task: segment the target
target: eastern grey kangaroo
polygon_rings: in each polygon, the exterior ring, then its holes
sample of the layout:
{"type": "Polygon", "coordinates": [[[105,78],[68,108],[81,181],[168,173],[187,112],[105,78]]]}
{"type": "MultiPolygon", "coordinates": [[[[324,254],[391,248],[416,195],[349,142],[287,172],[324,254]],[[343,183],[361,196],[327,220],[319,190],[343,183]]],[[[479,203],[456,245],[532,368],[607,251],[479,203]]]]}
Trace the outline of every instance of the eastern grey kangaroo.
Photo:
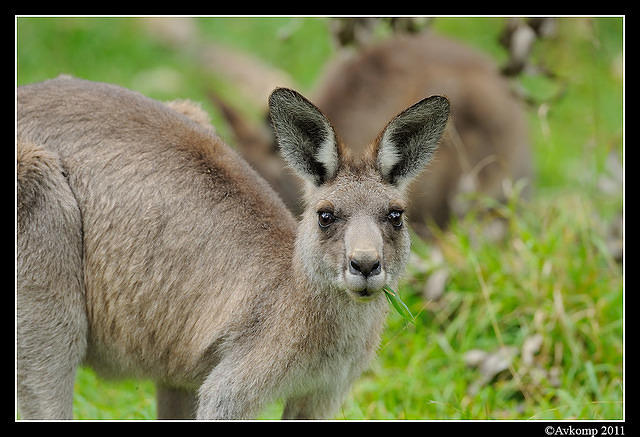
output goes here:
{"type": "MultiPolygon", "coordinates": [[[[362,154],[378,134],[379,126],[414,102],[431,95],[446,95],[451,104],[451,116],[439,148],[433,158],[434,164],[419,176],[408,196],[407,215],[411,227],[424,238],[429,235],[428,225],[432,222],[445,228],[452,214],[467,212],[457,208],[456,197],[460,192],[476,192],[504,201],[503,180],[515,181],[522,179],[532,182],[532,160],[525,109],[512,93],[509,84],[492,60],[477,50],[429,31],[413,35],[397,35],[364,47],[350,56],[335,59],[320,78],[313,95],[313,101],[332,122],[337,134],[357,157],[362,154]]],[[[235,133],[238,150],[257,171],[266,178],[296,215],[303,209],[297,176],[286,169],[268,130],[250,123],[234,108],[213,96],[235,133]]]]}
{"type": "Polygon", "coordinates": [[[431,159],[449,117],[449,100],[438,95],[420,100],[391,119],[359,160],[352,158],[327,119],[314,104],[293,90],[278,87],[269,98],[270,119],[285,160],[305,181],[305,211],[298,223],[279,197],[253,169],[208,128],[164,104],[117,86],[64,77],[18,88],[17,159],[17,383],[19,413],[23,419],[71,419],[74,378],[78,366],[84,362],[106,377],[128,376],[154,379],[158,388],[159,418],[240,419],[255,417],[263,406],[280,398],[284,403],[283,418],[328,418],[337,410],[351,385],[375,355],[387,310],[383,286],[396,287],[409,255],[409,236],[404,216],[406,188],[431,159]]]}

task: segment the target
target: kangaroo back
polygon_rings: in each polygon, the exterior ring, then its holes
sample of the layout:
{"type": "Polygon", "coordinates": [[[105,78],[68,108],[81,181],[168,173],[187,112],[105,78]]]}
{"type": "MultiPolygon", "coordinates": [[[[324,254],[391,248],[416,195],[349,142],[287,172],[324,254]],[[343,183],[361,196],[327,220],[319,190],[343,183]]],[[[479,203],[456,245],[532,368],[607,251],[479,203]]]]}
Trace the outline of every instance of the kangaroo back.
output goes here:
{"type": "MultiPolygon", "coordinates": [[[[202,362],[202,355],[215,340],[216,330],[228,325],[232,308],[242,307],[245,296],[235,292],[262,270],[263,260],[268,259],[274,270],[286,269],[291,261],[280,256],[270,248],[274,240],[290,246],[295,236],[295,222],[278,197],[254,171],[208,129],[160,103],[120,87],[74,79],[58,79],[18,88],[18,135],[44,147],[59,156],[68,174],[68,185],[75,196],[82,221],[75,229],[82,230],[83,251],[81,277],[86,285],[85,295],[90,336],[86,359],[104,374],[133,374],[168,375],[192,385],[211,365],[211,354],[202,362]],[[209,326],[205,329],[199,325],[205,318],[209,326]]],[[[263,285],[268,288],[280,279],[263,275],[263,285]]]]}

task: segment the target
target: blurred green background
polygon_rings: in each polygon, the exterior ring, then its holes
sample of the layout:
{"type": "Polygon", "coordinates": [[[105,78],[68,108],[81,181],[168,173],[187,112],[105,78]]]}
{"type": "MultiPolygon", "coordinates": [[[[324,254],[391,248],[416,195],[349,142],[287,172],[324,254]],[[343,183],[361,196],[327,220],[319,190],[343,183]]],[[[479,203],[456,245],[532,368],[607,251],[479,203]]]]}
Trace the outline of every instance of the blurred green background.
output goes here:
{"type": "MultiPolygon", "coordinates": [[[[514,189],[510,203],[497,207],[507,223],[505,234],[491,239],[490,224],[473,212],[455,222],[428,244],[415,239],[412,260],[399,292],[419,321],[414,327],[392,311],[376,361],[354,386],[336,419],[622,419],[624,410],[623,347],[623,270],[620,256],[623,204],[623,17],[569,18],[556,18],[554,33],[535,42],[530,61],[553,72],[553,76],[524,72],[513,79],[513,86],[527,97],[536,173],[534,196],[525,202],[514,189]],[[446,271],[443,293],[428,300],[422,291],[436,271],[446,271]],[[470,364],[473,356],[500,363],[491,373],[470,364]]],[[[260,118],[263,108],[254,95],[238,90],[238,83],[207,65],[199,51],[208,42],[251,54],[266,66],[285,75],[304,93],[312,91],[325,66],[337,53],[328,18],[197,17],[170,35],[155,28],[154,19],[130,18],[17,18],[17,85],[41,81],[63,73],[86,79],[115,83],[160,100],[188,98],[203,104],[219,134],[233,147],[233,136],[207,95],[213,89],[251,117],[260,118]]],[[[80,370],[76,384],[73,416],[78,419],[153,419],[156,413],[154,385],[148,381],[103,381],[89,369],[80,370]]],[[[508,20],[501,17],[435,17],[426,24],[431,31],[462,41],[494,58],[498,65],[504,65],[509,55],[498,39],[508,20]]],[[[282,406],[273,404],[260,418],[279,418],[282,406]]],[[[382,19],[375,32],[375,38],[386,38],[391,32],[382,19]]]]}

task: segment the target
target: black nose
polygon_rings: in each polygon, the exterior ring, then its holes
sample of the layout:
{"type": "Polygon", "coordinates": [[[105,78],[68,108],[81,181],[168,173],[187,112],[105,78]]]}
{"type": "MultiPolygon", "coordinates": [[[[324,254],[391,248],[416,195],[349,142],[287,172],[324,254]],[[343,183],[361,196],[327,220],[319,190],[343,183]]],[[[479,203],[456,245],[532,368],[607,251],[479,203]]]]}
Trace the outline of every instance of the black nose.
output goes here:
{"type": "Polygon", "coordinates": [[[381,272],[381,268],[379,260],[375,259],[365,259],[359,260],[355,259],[351,259],[349,265],[349,269],[351,273],[356,274],[360,274],[366,277],[377,275],[381,272]]]}

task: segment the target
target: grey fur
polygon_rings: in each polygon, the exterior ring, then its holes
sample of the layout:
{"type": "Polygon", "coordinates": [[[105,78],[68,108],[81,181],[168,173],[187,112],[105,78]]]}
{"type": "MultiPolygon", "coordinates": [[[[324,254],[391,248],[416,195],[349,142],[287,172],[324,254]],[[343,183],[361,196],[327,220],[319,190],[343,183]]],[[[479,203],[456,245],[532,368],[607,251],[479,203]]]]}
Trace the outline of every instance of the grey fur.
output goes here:
{"type": "MultiPolygon", "coordinates": [[[[158,102],[117,86],[67,78],[18,87],[17,171],[18,203],[18,317],[18,404],[22,419],[72,419],[73,382],[77,367],[84,362],[105,377],[144,377],[158,382],[158,411],[161,418],[242,419],[254,417],[269,401],[285,400],[284,418],[328,418],[335,412],[351,385],[375,355],[387,308],[380,283],[396,286],[409,254],[408,231],[380,220],[391,206],[403,205],[405,192],[383,181],[372,156],[355,163],[343,154],[339,143],[334,144],[337,159],[333,177],[308,188],[307,207],[299,224],[267,183],[203,123],[158,102]],[[378,255],[383,266],[374,279],[348,277],[345,260],[359,256],[363,248],[378,255]],[[339,220],[325,230],[318,226],[318,208],[331,206],[339,220]]],[[[301,163],[318,153],[286,141],[281,146],[310,180],[317,177],[301,163]]],[[[315,108],[306,116],[326,120],[315,108]]]]}

